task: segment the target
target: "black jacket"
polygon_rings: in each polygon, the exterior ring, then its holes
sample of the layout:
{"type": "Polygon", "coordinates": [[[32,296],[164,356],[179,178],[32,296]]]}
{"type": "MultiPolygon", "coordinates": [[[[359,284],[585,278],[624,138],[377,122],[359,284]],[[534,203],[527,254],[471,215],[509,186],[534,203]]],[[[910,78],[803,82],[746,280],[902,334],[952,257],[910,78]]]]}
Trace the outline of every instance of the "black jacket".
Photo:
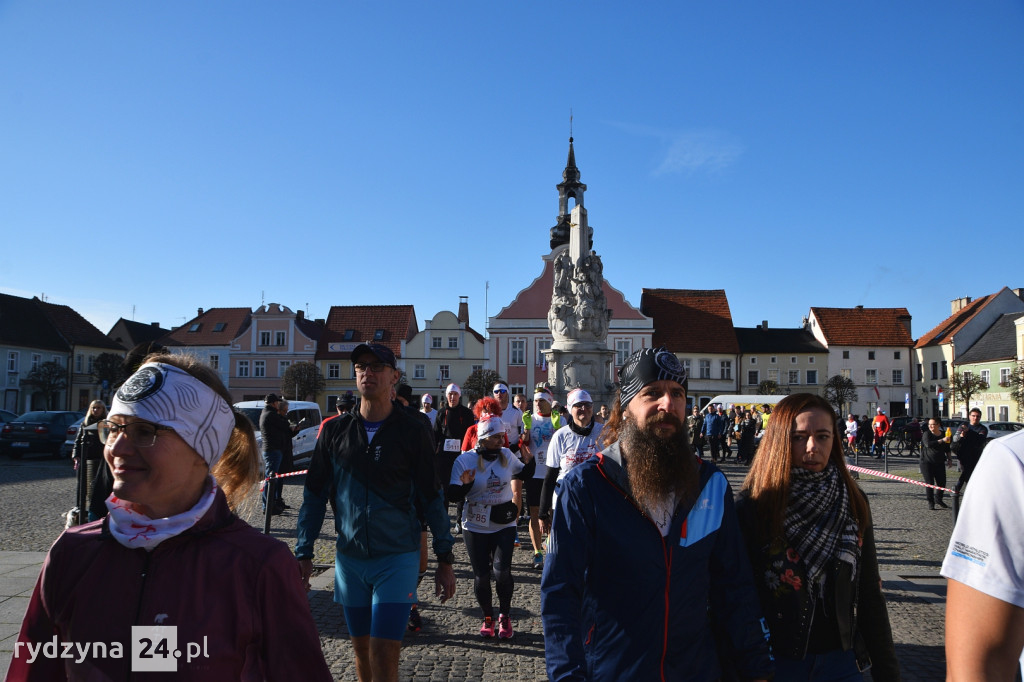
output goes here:
{"type": "Polygon", "coordinates": [[[286,417],[280,415],[273,406],[267,405],[262,411],[260,417],[260,429],[262,436],[262,448],[264,452],[275,450],[285,453],[290,451],[291,439],[293,434],[291,426],[286,417]]]}
{"type": "MultiPolygon", "coordinates": [[[[444,406],[437,414],[434,425],[434,438],[435,452],[440,455],[444,450],[444,443],[446,439],[455,439],[459,441],[460,446],[467,429],[477,421],[471,410],[466,406],[459,404],[454,407],[444,406]]],[[[444,484],[449,483],[444,480],[444,484]]]]}
{"type": "Polygon", "coordinates": [[[872,523],[863,529],[863,540],[855,579],[851,579],[852,567],[844,562],[835,561],[826,578],[825,603],[816,604],[817,595],[809,591],[804,564],[784,537],[766,543],[759,539],[759,513],[754,502],[742,492],[737,500],[736,509],[752,567],[762,608],[769,627],[772,650],[778,656],[799,660],[805,657],[815,636],[821,637],[820,624],[813,619],[824,611],[835,616],[833,627],[843,651],[854,648],[860,669],[870,666],[874,682],[898,681],[900,677],[885,601],[882,594],[872,523]]]}
{"type": "Polygon", "coordinates": [[[925,430],[923,434],[921,459],[930,463],[937,464],[943,464],[949,455],[950,451],[950,444],[943,442],[944,435],[937,436],[929,430],[925,430]]]}

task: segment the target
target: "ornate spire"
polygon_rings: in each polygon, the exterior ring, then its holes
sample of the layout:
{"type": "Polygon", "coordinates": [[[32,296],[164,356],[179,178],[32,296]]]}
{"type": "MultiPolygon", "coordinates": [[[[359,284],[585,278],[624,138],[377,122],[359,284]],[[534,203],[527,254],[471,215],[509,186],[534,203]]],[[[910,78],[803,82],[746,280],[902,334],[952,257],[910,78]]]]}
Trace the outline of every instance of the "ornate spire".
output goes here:
{"type": "MultiPolygon", "coordinates": [[[[580,172],[576,165],[572,136],[570,136],[567,163],[562,175],[564,181],[556,186],[559,193],[559,212],[556,225],[550,229],[550,245],[552,250],[569,242],[570,213],[569,198],[574,199],[576,206],[584,207],[583,197],[587,188],[585,184],[580,182],[580,172]]],[[[590,231],[590,247],[592,249],[592,231],[590,231]]]]}

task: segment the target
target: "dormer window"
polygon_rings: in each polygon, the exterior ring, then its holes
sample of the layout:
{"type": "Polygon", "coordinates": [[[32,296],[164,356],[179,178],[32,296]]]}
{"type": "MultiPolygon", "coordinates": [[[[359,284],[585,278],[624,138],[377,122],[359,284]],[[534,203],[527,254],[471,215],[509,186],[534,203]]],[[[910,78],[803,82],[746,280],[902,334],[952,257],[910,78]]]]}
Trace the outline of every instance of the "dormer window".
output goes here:
{"type": "Polygon", "coordinates": [[[194,323],[190,326],[188,331],[189,333],[198,332],[201,326],[201,323],[197,322],[198,323],[194,323]]]}
{"type": "Polygon", "coordinates": [[[226,324],[227,323],[219,322],[217,323],[216,323],[213,329],[213,332],[220,332],[224,331],[226,324]]]}
{"type": "Polygon", "coordinates": [[[374,333],[373,340],[378,341],[383,340],[385,331],[384,329],[376,329],[374,333]]]}
{"type": "Polygon", "coordinates": [[[355,329],[348,329],[344,331],[343,341],[352,341],[355,335],[355,329]]]}

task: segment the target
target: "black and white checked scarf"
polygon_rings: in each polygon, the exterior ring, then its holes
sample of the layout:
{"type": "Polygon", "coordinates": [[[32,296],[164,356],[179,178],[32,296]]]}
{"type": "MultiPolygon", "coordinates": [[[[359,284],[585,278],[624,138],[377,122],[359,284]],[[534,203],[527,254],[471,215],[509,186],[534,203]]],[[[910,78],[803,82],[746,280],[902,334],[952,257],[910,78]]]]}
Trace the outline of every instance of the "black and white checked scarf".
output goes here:
{"type": "Polygon", "coordinates": [[[829,463],[822,472],[814,472],[801,468],[793,468],[791,472],[790,491],[784,526],[785,535],[790,544],[796,548],[804,563],[810,583],[820,591],[824,585],[824,572],[833,558],[851,565],[855,577],[860,553],[857,524],[850,510],[849,492],[834,464],[829,463]]]}

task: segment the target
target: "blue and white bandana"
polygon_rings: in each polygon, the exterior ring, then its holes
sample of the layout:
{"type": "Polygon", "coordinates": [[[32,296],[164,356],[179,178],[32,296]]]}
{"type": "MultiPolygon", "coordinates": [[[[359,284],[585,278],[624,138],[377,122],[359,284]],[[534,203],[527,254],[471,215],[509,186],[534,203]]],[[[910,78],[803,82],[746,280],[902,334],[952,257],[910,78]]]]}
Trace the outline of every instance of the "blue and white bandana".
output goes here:
{"type": "Polygon", "coordinates": [[[637,395],[644,386],[659,380],[676,381],[687,391],[688,374],[675,355],[662,347],[657,348],[642,348],[631,355],[625,362],[619,372],[620,382],[620,402],[623,409],[637,395]]]}

